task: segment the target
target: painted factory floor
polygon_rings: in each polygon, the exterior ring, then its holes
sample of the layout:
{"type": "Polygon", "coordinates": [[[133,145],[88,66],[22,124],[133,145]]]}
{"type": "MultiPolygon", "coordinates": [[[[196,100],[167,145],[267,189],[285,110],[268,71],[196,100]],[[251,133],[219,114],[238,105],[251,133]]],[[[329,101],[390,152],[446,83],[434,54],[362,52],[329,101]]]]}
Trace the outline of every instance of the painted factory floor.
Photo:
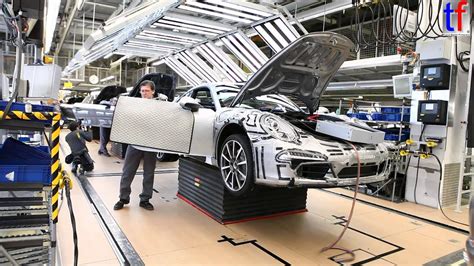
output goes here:
{"type": "MultiPolygon", "coordinates": [[[[88,145],[97,164],[92,176],[87,178],[93,189],[144,263],[148,265],[203,265],[207,264],[222,265],[279,265],[283,264],[302,265],[336,265],[341,251],[333,250],[323,253],[319,251],[334,241],[342,230],[351,205],[351,199],[340,195],[351,191],[339,190],[308,190],[307,212],[260,220],[224,225],[218,223],[177,197],[177,174],[167,170],[155,175],[155,194],[151,201],[155,207],[155,211],[146,211],[138,206],[138,195],[141,190],[141,176],[137,176],[132,185],[132,202],[120,211],[113,211],[113,205],[117,200],[122,160],[115,157],[106,158],[97,156],[98,143],[93,143],[88,145]]],[[[420,265],[463,249],[467,234],[368,204],[359,202],[356,206],[354,215],[349,228],[338,246],[355,251],[356,259],[350,264],[385,265],[420,265]]],[[[78,179],[74,176],[75,186],[72,192],[72,197],[77,225],[80,265],[117,265],[121,263],[105,232],[106,228],[99,223],[99,216],[81,189],[78,179]]],[[[61,210],[58,226],[59,262],[63,265],[73,265],[73,244],[71,226],[66,202],[61,210]]],[[[175,169],[178,163],[158,163],[158,169],[175,169]]],[[[418,215],[422,216],[430,211],[434,214],[438,210],[421,208],[418,215]]],[[[63,155],[68,153],[67,145],[62,145],[63,155]]],[[[416,213],[417,205],[411,208],[416,213]]]]}

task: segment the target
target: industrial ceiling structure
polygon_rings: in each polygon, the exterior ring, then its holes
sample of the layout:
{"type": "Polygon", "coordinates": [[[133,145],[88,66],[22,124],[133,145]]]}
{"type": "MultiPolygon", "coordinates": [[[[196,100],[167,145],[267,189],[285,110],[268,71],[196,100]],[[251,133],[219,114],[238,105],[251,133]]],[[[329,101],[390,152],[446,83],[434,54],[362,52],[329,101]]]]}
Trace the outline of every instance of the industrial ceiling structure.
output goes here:
{"type": "MultiPolygon", "coordinates": [[[[91,66],[105,67],[133,59],[146,62],[148,66],[166,65],[192,86],[204,81],[223,81],[237,83],[243,82],[273,55],[282,49],[292,41],[308,31],[330,30],[341,33],[352,39],[353,32],[347,19],[354,9],[351,0],[328,1],[272,1],[268,0],[254,1],[224,0],[181,1],[175,0],[160,1],[140,0],[61,0],[57,22],[51,47],[48,53],[62,59],[63,75],[64,79],[70,78],[77,70],[91,66]]],[[[373,51],[369,48],[353,55],[354,62],[347,61],[339,71],[328,90],[358,89],[363,90],[379,90],[391,86],[387,81],[392,75],[401,73],[400,58],[393,47],[373,51]],[[383,55],[382,61],[376,59],[383,55]],[[373,80],[382,81],[375,84],[373,80]]],[[[84,76],[78,85],[87,83],[88,77],[84,76]]]]}
{"type": "MultiPolygon", "coordinates": [[[[204,81],[214,82],[219,81],[242,83],[263,64],[268,60],[269,56],[264,54],[251,38],[257,36],[275,54],[291,42],[308,31],[299,23],[314,19],[321,20],[329,25],[335,23],[329,15],[352,8],[351,1],[337,1],[330,3],[331,9],[321,1],[312,1],[312,6],[303,0],[299,9],[299,2],[289,3],[268,2],[264,3],[253,3],[245,1],[228,1],[206,0],[204,1],[148,1],[129,8],[103,23],[99,30],[93,31],[63,71],[63,75],[67,76],[74,71],[94,61],[112,57],[114,54],[121,56],[120,60],[136,57],[146,58],[147,62],[153,66],[165,64],[190,84],[196,85],[204,81]],[[243,64],[245,71],[239,66],[238,61],[243,64]]],[[[330,88],[334,90],[350,87],[360,89],[387,88],[388,82],[382,82],[380,86],[373,86],[373,82],[366,84],[364,80],[373,78],[375,73],[378,79],[385,79],[401,70],[399,55],[377,62],[368,62],[343,66],[336,79],[343,83],[333,83],[330,88]]]]}

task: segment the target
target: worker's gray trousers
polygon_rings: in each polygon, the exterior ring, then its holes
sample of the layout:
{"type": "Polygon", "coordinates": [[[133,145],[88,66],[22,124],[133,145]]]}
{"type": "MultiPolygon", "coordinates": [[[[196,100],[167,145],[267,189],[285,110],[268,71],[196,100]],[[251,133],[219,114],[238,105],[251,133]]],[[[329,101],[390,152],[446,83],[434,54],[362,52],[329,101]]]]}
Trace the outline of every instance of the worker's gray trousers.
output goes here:
{"type": "Polygon", "coordinates": [[[106,154],[108,154],[107,145],[110,139],[111,128],[102,127],[101,125],[100,130],[100,145],[99,152],[106,154]]]}
{"type": "Polygon", "coordinates": [[[155,165],[156,167],[157,154],[153,152],[148,152],[139,150],[129,145],[127,149],[126,153],[120,185],[120,200],[127,204],[130,200],[131,184],[135,176],[137,170],[140,164],[141,159],[143,158],[143,170],[144,170],[142,186],[142,192],[139,196],[141,201],[148,201],[151,197],[152,199],[155,165]]]}

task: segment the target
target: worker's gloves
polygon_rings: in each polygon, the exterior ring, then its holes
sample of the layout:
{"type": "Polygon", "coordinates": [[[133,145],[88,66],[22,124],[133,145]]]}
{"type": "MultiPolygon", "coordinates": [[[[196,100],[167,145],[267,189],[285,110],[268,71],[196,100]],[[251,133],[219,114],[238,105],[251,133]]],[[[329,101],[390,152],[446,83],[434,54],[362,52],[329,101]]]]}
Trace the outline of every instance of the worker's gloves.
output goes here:
{"type": "Polygon", "coordinates": [[[156,98],[157,100],[166,101],[168,100],[168,97],[166,95],[159,93],[158,92],[158,96],[156,98]]]}

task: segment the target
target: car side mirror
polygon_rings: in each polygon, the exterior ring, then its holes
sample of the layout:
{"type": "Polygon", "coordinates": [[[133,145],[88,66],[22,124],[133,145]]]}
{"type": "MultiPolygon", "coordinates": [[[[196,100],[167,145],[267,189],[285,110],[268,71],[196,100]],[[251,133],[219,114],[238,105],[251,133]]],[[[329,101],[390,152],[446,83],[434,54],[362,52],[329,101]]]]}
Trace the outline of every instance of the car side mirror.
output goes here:
{"type": "Polygon", "coordinates": [[[198,111],[201,106],[194,98],[188,97],[183,97],[179,102],[180,106],[184,109],[189,110],[192,112],[194,112],[198,111]]]}

